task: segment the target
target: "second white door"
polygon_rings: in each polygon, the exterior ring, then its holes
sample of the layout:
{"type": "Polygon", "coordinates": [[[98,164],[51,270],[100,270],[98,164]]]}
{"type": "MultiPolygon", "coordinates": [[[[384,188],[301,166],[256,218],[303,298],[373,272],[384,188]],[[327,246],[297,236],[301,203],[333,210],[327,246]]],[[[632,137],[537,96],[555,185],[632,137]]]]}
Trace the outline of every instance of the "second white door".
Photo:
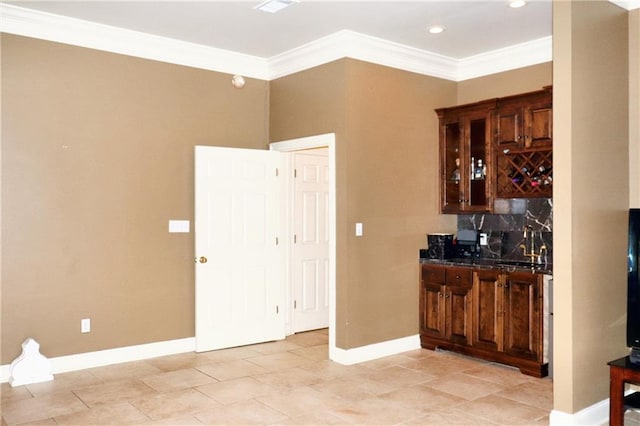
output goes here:
{"type": "Polygon", "coordinates": [[[328,327],[329,323],[329,238],[329,182],[328,149],[315,149],[294,153],[294,164],[295,172],[293,205],[294,215],[294,241],[292,258],[293,296],[294,303],[293,320],[293,332],[297,332],[328,327]]]}

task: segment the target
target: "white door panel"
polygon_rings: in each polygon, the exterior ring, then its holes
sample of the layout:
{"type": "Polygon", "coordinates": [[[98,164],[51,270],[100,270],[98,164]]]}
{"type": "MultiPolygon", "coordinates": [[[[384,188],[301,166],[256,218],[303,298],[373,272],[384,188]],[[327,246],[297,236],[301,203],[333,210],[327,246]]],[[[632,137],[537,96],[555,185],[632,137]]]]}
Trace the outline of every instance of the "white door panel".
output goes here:
{"type": "Polygon", "coordinates": [[[295,240],[292,257],[293,267],[293,290],[294,302],[293,331],[297,332],[327,327],[329,323],[329,260],[328,171],[328,158],[326,149],[294,153],[294,165],[296,172],[294,187],[294,228],[295,240]]]}
{"type": "Polygon", "coordinates": [[[283,271],[284,261],[278,241],[281,228],[281,184],[275,170],[280,169],[281,154],[276,152],[267,151],[197,146],[195,153],[195,206],[196,300],[196,351],[205,351],[284,338],[284,319],[281,310],[284,292],[283,271]]]}

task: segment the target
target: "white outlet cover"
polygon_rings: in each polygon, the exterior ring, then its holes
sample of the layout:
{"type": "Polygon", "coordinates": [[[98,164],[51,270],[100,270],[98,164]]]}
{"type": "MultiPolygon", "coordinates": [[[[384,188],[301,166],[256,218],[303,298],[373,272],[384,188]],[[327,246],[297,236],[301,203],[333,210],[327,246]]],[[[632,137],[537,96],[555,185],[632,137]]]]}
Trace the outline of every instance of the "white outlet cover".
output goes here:
{"type": "Polygon", "coordinates": [[[363,223],[356,223],[355,226],[355,235],[358,236],[363,236],[363,223]]]}
{"type": "Polygon", "coordinates": [[[189,233],[190,231],[190,224],[189,220],[169,220],[169,232],[172,233],[189,233]]]}
{"type": "Polygon", "coordinates": [[[81,333],[87,333],[91,331],[91,322],[90,318],[84,318],[86,319],[81,319],[81,333]]]}

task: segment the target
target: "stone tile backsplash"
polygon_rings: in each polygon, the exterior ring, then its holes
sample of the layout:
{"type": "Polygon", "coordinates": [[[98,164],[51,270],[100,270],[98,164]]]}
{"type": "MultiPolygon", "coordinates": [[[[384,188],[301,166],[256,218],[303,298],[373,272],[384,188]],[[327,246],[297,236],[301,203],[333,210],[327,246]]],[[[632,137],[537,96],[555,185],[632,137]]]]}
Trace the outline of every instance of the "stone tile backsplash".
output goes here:
{"type": "Polygon", "coordinates": [[[542,244],[546,245],[547,251],[542,257],[543,262],[552,262],[552,199],[542,198],[538,199],[508,199],[497,200],[493,210],[501,214],[480,214],[458,215],[457,224],[457,230],[475,230],[488,234],[488,246],[481,247],[481,257],[488,258],[497,258],[513,260],[527,260],[520,245],[525,243],[529,253],[532,240],[530,236],[525,240],[523,231],[526,225],[533,229],[533,244],[537,253],[542,244]]]}

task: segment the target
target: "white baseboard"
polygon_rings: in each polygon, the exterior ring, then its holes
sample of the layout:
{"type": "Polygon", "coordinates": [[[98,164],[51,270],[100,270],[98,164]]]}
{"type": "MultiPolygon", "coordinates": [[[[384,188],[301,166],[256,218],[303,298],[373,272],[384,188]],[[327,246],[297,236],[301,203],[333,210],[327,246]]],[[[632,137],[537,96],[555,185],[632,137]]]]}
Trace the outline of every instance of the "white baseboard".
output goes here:
{"type": "MultiPolygon", "coordinates": [[[[195,351],[195,337],[186,338],[125,347],[71,355],[58,357],[50,359],[53,374],[75,371],[90,368],[115,364],[152,358],[162,356],[170,355],[195,351]]],[[[8,382],[10,374],[10,365],[2,365],[0,368],[0,383],[8,382]]]]}
{"type": "MultiPolygon", "coordinates": [[[[115,364],[195,351],[195,337],[186,338],[105,350],[51,358],[52,372],[56,374],[115,364]]],[[[343,365],[351,365],[421,348],[419,334],[351,349],[331,348],[330,359],[343,365]]],[[[549,419],[550,426],[571,426],[604,425],[608,423],[609,407],[609,399],[605,399],[576,413],[571,414],[556,410],[551,411],[549,419]]],[[[7,383],[10,376],[10,365],[0,365],[0,383],[7,383]]]]}
{"type": "Polygon", "coordinates": [[[355,348],[346,350],[338,348],[331,348],[329,356],[331,360],[346,365],[351,365],[375,359],[421,348],[420,343],[419,335],[414,335],[406,337],[355,348]]]}
{"type": "MultiPolygon", "coordinates": [[[[195,351],[195,337],[179,339],[105,350],[51,358],[52,374],[56,374],[115,364],[195,351]]],[[[347,350],[336,348],[331,348],[330,358],[336,362],[346,365],[350,365],[421,348],[418,334],[406,337],[347,350]]],[[[0,383],[7,383],[10,376],[10,364],[0,366],[0,383]]]]}
{"type": "Polygon", "coordinates": [[[556,410],[551,410],[549,418],[549,426],[585,426],[592,425],[594,426],[607,425],[609,420],[609,399],[605,399],[581,410],[577,413],[571,414],[556,410]]]}

